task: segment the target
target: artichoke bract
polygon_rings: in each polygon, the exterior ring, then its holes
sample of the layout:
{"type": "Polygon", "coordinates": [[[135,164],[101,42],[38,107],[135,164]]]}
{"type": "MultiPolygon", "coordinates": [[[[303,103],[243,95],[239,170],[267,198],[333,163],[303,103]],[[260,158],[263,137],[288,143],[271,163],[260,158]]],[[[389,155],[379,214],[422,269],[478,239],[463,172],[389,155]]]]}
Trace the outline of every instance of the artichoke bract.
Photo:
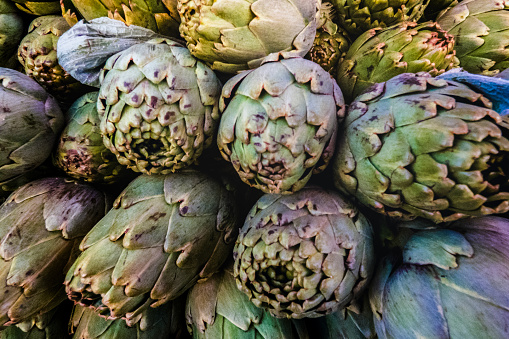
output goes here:
{"type": "Polygon", "coordinates": [[[63,283],[66,272],[76,258],[79,244],[83,237],[104,214],[107,209],[107,201],[103,193],[92,187],[61,178],[46,178],[31,182],[17,189],[0,207],[0,326],[15,324],[25,321],[51,310],[66,299],[63,283]]]}
{"type": "Polygon", "coordinates": [[[60,8],[60,4],[58,0],[11,0],[16,6],[17,8],[26,13],[37,16],[41,16],[55,14],[59,14],[61,9],[60,8]]]}
{"type": "Polygon", "coordinates": [[[509,1],[487,0],[463,0],[453,7],[442,13],[436,20],[441,27],[456,39],[455,49],[462,68],[471,73],[489,75],[493,75],[509,67],[509,1]]]}
{"type": "Polygon", "coordinates": [[[69,298],[83,305],[96,309],[98,313],[111,319],[123,317],[134,323],[138,320],[143,310],[150,306],[156,307],[180,296],[198,280],[207,278],[217,271],[231,253],[238,228],[233,194],[218,181],[197,171],[187,170],[165,176],[159,175],[142,175],[133,180],[115,201],[114,207],[86,236],[80,246],[82,252],[68,272],[65,283],[69,298]]]}
{"type": "Polygon", "coordinates": [[[244,293],[238,290],[232,273],[229,267],[224,270],[215,274],[204,282],[195,284],[188,293],[186,307],[186,319],[189,331],[195,339],[238,338],[250,338],[267,339],[271,338],[288,339],[305,339],[310,338],[304,322],[291,319],[279,319],[271,316],[269,312],[255,306],[244,293]]]}
{"type": "Polygon", "coordinates": [[[373,272],[375,263],[371,223],[352,205],[337,193],[317,188],[307,187],[296,193],[289,195],[276,195],[266,194],[253,206],[241,230],[234,249],[234,273],[238,288],[246,294],[256,306],[268,309],[273,316],[292,318],[317,317],[325,315],[347,306],[362,294],[373,272]]]}
{"type": "Polygon", "coordinates": [[[335,183],[338,188],[354,196],[362,203],[381,213],[397,218],[407,220],[422,217],[437,222],[451,221],[461,218],[507,212],[509,208],[509,193],[506,174],[509,131],[502,124],[502,117],[491,108],[491,101],[462,83],[433,78],[427,73],[415,74],[405,73],[372,87],[358,97],[350,106],[344,124],[344,130],[338,140],[336,156],[332,166],[335,183]]]}
{"type": "Polygon", "coordinates": [[[259,66],[263,58],[271,53],[284,52],[302,57],[311,49],[317,26],[317,14],[320,7],[320,0],[239,0],[235,1],[225,0],[178,0],[178,9],[181,19],[180,31],[181,35],[187,42],[187,46],[194,56],[210,65],[213,70],[229,73],[233,73],[259,66]]]}
{"type": "Polygon", "coordinates": [[[509,334],[509,285],[507,281],[509,273],[509,221],[505,218],[489,216],[457,221],[448,226],[452,229],[428,230],[419,232],[410,237],[402,250],[391,254],[383,259],[370,286],[370,300],[373,311],[378,337],[382,339],[433,338],[469,339],[480,338],[507,338],[509,334]]]}
{"type": "Polygon", "coordinates": [[[97,102],[98,92],[91,92],[82,96],[72,104],[65,116],[68,121],[60,137],[53,155],[53,161],[54,165],[63,170],[68,176],[81,180],[89,182],[102,182],[109,183],[114,182],[125,176],[127,170],[125,166],[120,165],[116,159],[115,155],[104,145],[100,130],[100,118],[97,111],[97,102]]]}
{"type": "Polygon", "coordinates": [[[454,46],[454,37],[441,29],[436,23],[430,21],[424,23],[404,22],[384,29],[380,28],[372,29],[364,33],[353,42],[337,71],[336,79],[347,101],[351,101],[364,90],[376,83],[384,82],[397,75],[407,73],[427,72],[434,76],[438,75],[450,69],[458,66],[459,62],[455,55],[454,46]]]}
{"type": "Polygon", "coordinates": [[[195,163],[203,150],[213,143],[219,117],[218,103],[222,85],[211,69],[193,57],[186,48],[171,40],[162,38],[137,44],[109,58],[100,76],[101,85],[98,100],[98,112],[101,117],[101,129],[104,144],[115,154],[120,163],[135,171],[150,174],[166,174],[195,163]]]}
{"type": "Polygon", "coordinates": [[[41,165],[50,155],[56,140],[64,125],[64,120],[62,112],[54,98],[50,95],[35,81],[26,75],[14,70],[0,67],[0,101],[2,105],[0,112],[0,185],[10,180],[14,180],[41,165]]]}
{"type": "Polygon", "coordinates": [[[14,68],[17,59],[16,54],[19,43],[23,36],[24,30],[23,19],[19,12],[10,0],[0,0],[0,67],[14,68]]]}
{"type": "Polygon", "coordinates": [[[302,188],[314,173],[318,173],[326,167],[334,151],[337,127],[344,115],[344,103],[341,91],[333,78],[317,64],[309,60],[301,58],[279,59],[279,55],[273,54],[257,69],[245,71],[233,77],[224,85],[220,105],[222,113],[217,139],[217,143],[223,157],[232,163],[243,182],[266,193],[289,193],[297,191],[302,188]]]}

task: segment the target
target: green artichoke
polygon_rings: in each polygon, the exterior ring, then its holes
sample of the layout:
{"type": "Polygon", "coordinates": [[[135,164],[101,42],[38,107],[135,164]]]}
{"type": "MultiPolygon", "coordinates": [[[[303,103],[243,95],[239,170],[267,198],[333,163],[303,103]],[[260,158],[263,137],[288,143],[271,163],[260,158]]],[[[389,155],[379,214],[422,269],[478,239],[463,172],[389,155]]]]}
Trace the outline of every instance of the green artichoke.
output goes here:
{"type": "Polygon", "coordinates": [[[297,191],[303,187],[313,174],[322,171],[327,165],[334,151],[337,127],[344,114],[344,104],[342,92],[332,77],[316,63],[299,57],[279,60],[278,55],[274,54],[263,62],[261,66],[253,70],[245,71],[230,79],[223,88],[220,106],[222,113],[217,140],[221,153],[226,160],[230,161],[244,182],[267,193],[289,193],[297,191]]]}
{"type": "Polygon", "coordinates": [[[499,338],[509,337],[509,262],[509,221],[505,218],[486,216],[488,217],[466,219],[452,223],[448,229],[422,231],[411,236],[403,249],[384,258],[370,286],[370,299],[375,321],[377,334],[380,339],[437,338],[456,339],[499,338]]]}
{"type": "Polygon", "coordinates": [[[126,175],[126,168],[118,163],[114,154],[104,145],[100,131],[100,118],[97,112],[97,102],[98,92],[90,92],[81,97],[73,103],[66,115],[68,122],[60,137],[53,155],[53,163],[65,172],[68,176],[88,182],[104,182],[108,183],[116,181],[126,175]]]}
{"type": "Polygon", "coordinates": [[[372,87],[361,95],[350,105],[344,125],[344,130],[338,141],[336,157],[333,161],[333,171],[336,187],[354,196],[362,203],[381,213],[400,219],[412,219],[418,216],[430,219],[437,223],[466,217],[508,212],[509,208],[509,193],[505,171],[509,149],[508,130],[501,125],[502,119],[498,113],[490,108],[492,103],[484,96],[461,83],[433,78],[427,73],[417,74],[405,73],[372,87]]]}
{"type": "Polygon", "coordinates": [[[101,74],[101,85],[98,101],[98,112],[101,117],[101,129],[104,144],[116,155],[119,162],[135,171],[150,174],[166,174],[195,163],[205,148],[211,145],[214,140],[219,114],[218,104],[221,88],[221,84],[212,70],[192,56],[186,48],[169,39],[153,39],[143,43],[137,44],[109,58],[101,74]]]}
{"type": "Polygon", "coordinates": [[[256,306],[269,310],[271,314],[277,317],[299,318],[324,316],[347,306],[358,298],[365,288],[373,272],[375,260],[374,256],[372,230],[369,221],[351,204],[336,193],[318,188],[307,188],[291,195],[265,195],[253,206],[242,228],[234,249],[234,273],[238,288],[242,290],[256,306]]]}
{"type": "Polygon", "coordinates": [[[143,310],[150,306],[156,307],[178,297],[200,279],[206,279],[219,269],[231,252],[238,227],[233,195],[220,182],[196,171],[184,171],[166,176],[156,175],[142,175],[133,180],[116,200],[113,208],[87,235],[80,246],[82,252],[68,272],[65,283],[69,298],[85,306],[94,308],[102,315],[111,319],[123,317],[135,324],[143,310]]]}
{"type": "Polygon", "coordinates": [[[65,274],[77,255],[78,246],[82,238],[105,213],[107,207],[105,194],[91,187],[61,178],[45,178],[26,184],[15,191],[0,207],[0,327],[23,322],[49,311],[66,299],[63,283],[65,274]]]}
{"type": "Polygon", "coordinates": [[[16,6],[17,8],[26,13],[37,16],[41,16],[55,14],[59,14],[61,10],[60,7],[60,0],[11,0],[16,6]]]}
{"type": "Polygon", "coordinates": [[[0,67],[14,68],[17,62],[16,53],[19,44],[23,36],[24,30],[23,19],[19,12],[10,0],[0,0],[0,67]]]}
{"type": "Polygon", "coordinates": [[[441,14],[437,19],[438,24],[451,35],[453,35],[456,41],[455,49],[462,68],[469,72],[478,74],[493,75],[504,69],[509,68],[509,1],[487,0],[463,0],[455,6],[441,14]]]}
{"type": "Polygon", "coordinates": [[[430,0],[396,0],[392,1],[370,0],[330,0],[337,11],[339,24],[350,34],[353,39],[370,29],[379,27],[384,28],[405,21],[418,21],[422,16],[430,0]]]}
{"type": "Polygon", "coordinates": [[[27,173],[43,163],[50,156],[55,141],[63,127],[64,123],[63,115],[55,99],[46,92],[39,84],[29,77],[19,72],[5,68],[0,68],[0,119],[0,186],[8,181],[13,180],[27,173]]]}
{"type": "Polygon", "coordinates": [[[210,65],[213,70],[229,73],[233,73],[259,66],[263,58],[272,53],[283,52],[303,57],[311,49],[317,26],[317,14],[321,2],[316,0],[179,0],[178,9],[181,19],[180,31],[181,35],[187,42],[187,46],[194,56],[210,65]]]}
{"type": "Polygon", "coordinates": [[[373,84],[386,81],[395,76],[404,73],[428,72],[434,76],[441,74],[447,70],[458,66],[459,62],[455,55],[454,46],[454,38],[435,23],[430,21],[425,23],[405,22],[386,28],[370,29],[355,40],[348,51],[343,61],[338,68],[336,79],[347,101],[350,102],[358,95],[373,84]]]}

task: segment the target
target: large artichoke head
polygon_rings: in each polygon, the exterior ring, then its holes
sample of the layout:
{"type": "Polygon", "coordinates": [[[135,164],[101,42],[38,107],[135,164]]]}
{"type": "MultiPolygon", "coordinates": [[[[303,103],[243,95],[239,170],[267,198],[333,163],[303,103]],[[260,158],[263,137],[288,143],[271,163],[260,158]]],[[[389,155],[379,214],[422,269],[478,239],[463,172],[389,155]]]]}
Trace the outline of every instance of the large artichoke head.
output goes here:
{"type": "Polygon", "coordinates": [[[43,163],[50,155],[56,140],[64,124],[63,115],[55,99],[51,96],[35,81],[26,75],[8,68],[0,68],[0,100],[1,104],[0,113],[0,184],[13,180],[32,170],[43,163]]]}
{"type": "Polygon", "coordinates": [[[77,256],[79,244],[84,236],[105,213],[107,206],[105,194],[91,187],[61,178],[45,178],[26,184],[15,191],[0,207],[0,326],[14,324],[25,321],[51,310],[66,299],[63,283],[67,271],[77,256]]]}
{"type": "Polygon", "coordinates": [[[456,39],[455,51],[463,69],[469,72],[478,74],[493,75],[509,67],[509,0],[463,0],[455,6],[442,13],[437,19],[439,25],[456,39]]]}
{"type": "Polygon", "coordinates": [[[509,334],[509,264],[509,222],[506,218],[487,216],[456,221],[450,225],[451,229],[429,230],[419,232],[410,237],[404,248],[383,259],[370,286],[370,300],[374,316],[377,334],[380,339],[435,338],[507,338],[509,334]]]}
{"type": "Polygon", "coordinates": [[[358,297],[365,288],[373,272],[375,260],[371,225],[367,219],[337,193],[317,188],[306,188],[291,195],[273,195],[267,194],[260,198],[250,212],[242,228],[234,249],[234,273],[238,288],[242,290],[256,306],[267,309],[276,317],[298,318],[323,316],[347,306],[358,297]]]}
{"type": "Polygon", "coordinates": [[[101,85],[98,100],[98,112],[101,117],[101,128],[104,143],[116,156],[120,163],[138,172],[153,174],[166,174],[195,163],[204,149],[213,143],[219,115],[218,104],[222,86],[212,70],[192,56],[186,48],[171,40],[162,38],[150,40],[144,43],[137,44],[109,58],[101,73],[101,85]]]}
{"type": "Polygon", "coordinates": [[[407,73],[427,72],[434,76],[438,75],[451,68],[457,67],[459,62],[455,55],[454,46],[454,38],[434,22],[429,21],[424,23],[405,22],[386,28],[376,28],[368,30],[356,39],[351,46],[342,62],[338,67],[336,79],[347,101],[351,101],[364,90],[376,83],[384,82],[397,75],[407,73]]]}
{"type": "Polygon", "coordinates": [[[373,86],[362,94],[350,105],[344,125],[344,130],[338,141],[337,152],[333,165],[336,186],[354,196],[362,203],[381,213],[400,219],[413,219],[418,216],[430,219],[437,223],[466,217],[508,212],[509,208],[509,196],[506,171],[509,146],[509,133],[498,113],[490,108],[492,103],[484,96],[461,83],[434,78],[426,73],[417,74],[405,73],[373,86]]]}
{"type": "Polygon", "coordinates": [[[23,36],[24,30],[23,19],[18,10],[10,0],[0,0],[0,67],[6,67],[13,68],[16,63],[16,54],[18,46],[23,36]]]}
{"type": "Polygon", "coordinates": [[[178,9],[181,19],[180,32],[182,37],[187,41],[187,45],[193,55],[209,64],[213,70],[230,73],[257,67],[269,53],[286,52],[303,57],[311,48],[316,33],[318,12],[322,1],[315,0],[179,0],[178,9]]]}
{"type": "Polygon", "coordinates": [[[217,271],[231,253],[236,235],[237,225],[234,199],[230,191],[218,181],[196,171],[183,171],[165,176],[157,175],[142,175],[133,180],[116,200],[113,208],[87,235],[80,246],[82,252],[68,272],[65,283],[68,297],[82,305],[94,308],[103,316],[111,318],[123,317],[134,323],[139,319],[143,310],[150,306],[156,307],[180,296],[198,280],[207,278],[217,271]]]}
{"type": "Polygon", "coordinates": [[[303,187],[313,174],[322,171],[327,165],[334,151],[337,127],[344,114],[344,105],[343,96],[334,79],[316,63],[302,58],[291,58],[279,60],[273,53],[259,68],[242,72],[228,81],[223,88],[220,106],[222,113],[217,140],[219,148],[224,158],[232,163],[242,180],[249,185],[259,189],[266,193],[289,193],[297,191],[303,187]]]}

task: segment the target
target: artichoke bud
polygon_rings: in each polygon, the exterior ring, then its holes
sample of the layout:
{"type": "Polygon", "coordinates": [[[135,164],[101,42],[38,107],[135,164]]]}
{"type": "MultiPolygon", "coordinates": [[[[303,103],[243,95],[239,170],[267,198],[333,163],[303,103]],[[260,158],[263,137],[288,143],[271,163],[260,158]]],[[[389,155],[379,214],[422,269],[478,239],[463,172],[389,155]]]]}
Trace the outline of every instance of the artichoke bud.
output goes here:
{"type": "Polygon", "coordinates": [[[8,325],[24,322],[51,310],[66,299],[63,283],[65,274],[77,256],[79,244],[83,237],[104,214],[107,208],[107,201],[103,193],[91,187],[61,178],[45,178],[26,184],[15,191],[0,207],[0,280],[1,288],[0,303],[2,312],[0,314],[0,325],[8,325]]]}
{"type": "Polygon", "coordinates": [[[116,200],[113,208],[87,235],[81,244],[82,252],[68,272],[65,283],[67,293],[70,299],[84,306],[94,308],[99,314],[110,319],[125,318],[132,324],[138,321],[144,309],[161,305],[178,297],[199,280],[205,280],[218,270],[231,253],[237,233],[237,215],[233,193],[225,188],[219,181],[196,171],[187,170],[165,176],[157,175],[141,175],[132,181],[116,200]]]}
{"type": "Polygon", "coordinates": [[[238,288],[242,290],[256,306],[269,310],[272,315],[283,318],[319,317],[348,306],[356,299],[365,288],[371,276],[374,266],[373,239],[371,225],[367,219],[338,194],[317,188],[305,188],[291,195],[266,195],[260,198],[249,214],[242,228],[234,249],[234,273],[238,288]]]}
{"type": "Polygon", "coordinates": [[[16,54],[18,46],[23,36],[24,28],[22,16],[10,0],[0,0],[0,67],[16,68],[17,59],[16,54]]]}

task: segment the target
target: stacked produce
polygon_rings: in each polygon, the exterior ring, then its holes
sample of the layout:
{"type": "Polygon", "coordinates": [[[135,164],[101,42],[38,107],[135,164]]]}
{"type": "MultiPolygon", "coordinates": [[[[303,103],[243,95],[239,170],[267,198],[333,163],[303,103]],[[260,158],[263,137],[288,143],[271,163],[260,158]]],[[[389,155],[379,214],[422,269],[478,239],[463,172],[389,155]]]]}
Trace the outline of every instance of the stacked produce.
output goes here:
{"type": "Polygon", "coordinates": [[[509,1],[484,0],[399,0],[390,2],[355,0],[149,0],[145,1],[45,0],[5,0],[0,8],[0,338],[96,339],[243,338],[348,339],[401,338],[504,339],[509,337],[509,47],[509,1]]]}

